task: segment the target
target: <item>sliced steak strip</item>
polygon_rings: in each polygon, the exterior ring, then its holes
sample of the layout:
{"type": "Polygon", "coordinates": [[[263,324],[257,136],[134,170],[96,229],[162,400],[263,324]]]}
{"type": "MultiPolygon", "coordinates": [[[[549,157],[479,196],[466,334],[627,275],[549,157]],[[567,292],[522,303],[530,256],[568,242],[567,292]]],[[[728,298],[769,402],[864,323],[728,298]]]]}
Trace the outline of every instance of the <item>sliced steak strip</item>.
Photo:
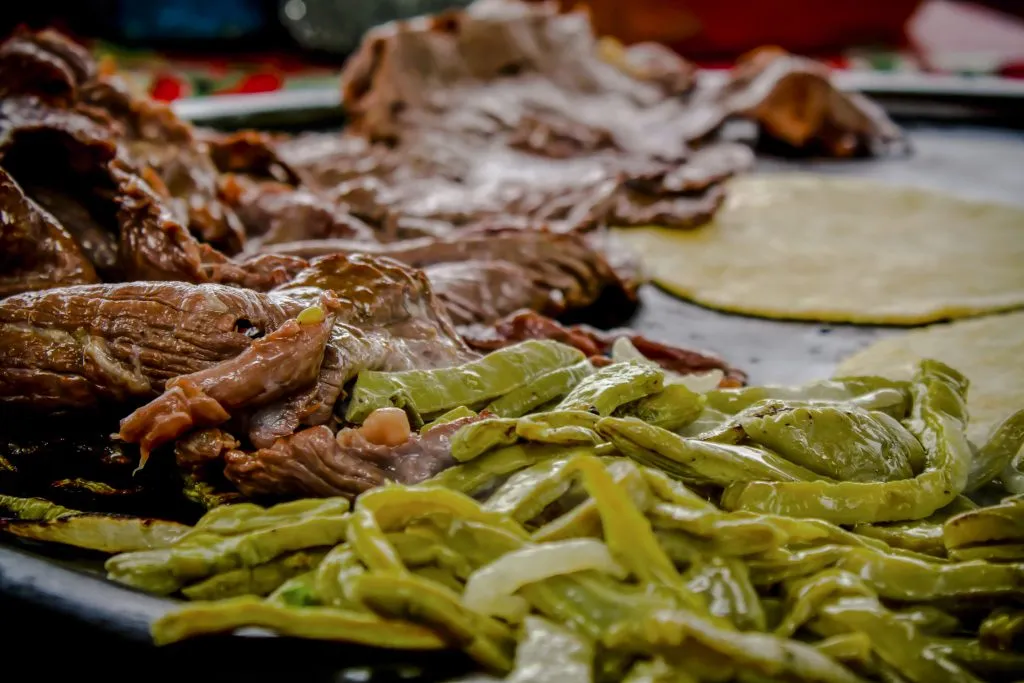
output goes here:
{"type": "Polygon", "coordinates": [[[0,167],[0,298],[23,292],[39,290],[61,285],[89,284],[99,282],[95,270],[74,240],[53,217],[25,196],[15,181],[0,167]]]}
{"type": "Polygon", "coordinates": [[[264,337],[258,339],[237,356],[192,374],[175,377],[166,383],[164,393],[157,399],[135,411],[121,422],[120,437],[128,443],[140,443],[143,465],[152,450],[198,427],[213,427],[226,422],[233,412],[259,407],[313,384],[320,372],[320,367],[335,319],[337,303],[329,294],[321,297],[318,315],[310,316],[308,311],[298,318],[288,321],[264,337]]]}
{"type": "Polygon", "coordinates": [[[245,494],[281,497],[308,496],[328,497],[342,495],[351,497],[392,480],[407,484],[420,483],[456,463],[450,454],[450,439],[463,425],[481,418],[469,417],[438,426],[423,435],[411,434],[405,442],[398,445],[372,444],[360,430],[344,429],[335,436],[326,426],[314,427],[277,441],[271,446],[252,453],[233,451],[226,455],[225,476],[245,494]]]}
{"type": "Polygon", "coordinates": [[[274,299],[251,291],[224,286],[139,282],[109,285],[85,285],[17,295],[0,301],[0,402],[45,411],[63,408],[84,408],[104,402],[149,399],[160,393],[169,379],[203,370],[243,352],[256,338],[276,329],[302,307],[286,299],[274,299]]]}
{"type": "Polygon", "coordinates": [[[635,300],[638,281],[621,277],[586,235],[575,233],[563,233],[540,229],[517,229],[485,227],[468,229],[440,238],[424,238],[385,244],[368,244],[344,240],[322,240],[269,245],[264,248],[269,252],[305,257],[336,253],[364,253],[385,256],[415,267],[441,274],[436,286],[442,299],[453,302],[455,315],[463,322],[469,322],[469,316],[480,315],[474,322],[484,322],[511,312],[510,305],[514,301],[540,305],[540,309],[552,314],[589,305],[609,289],[621,291],[627,300],[635,300]],[[531,286],[532,293],[521,289],[505,292],[494,269],[477,271],[476,275],[466,267],[453,271],[438,268],[443,264],[465,264],[468,260],[506,264],[495,268],[515,268],[531,286]],[[488,293],[488,300],[472,307],[458,301],[466,296],[467,280],[472,277],[478,279],[474,286],[488,293]],[[451,277],[456,271],[460,277],[451,277]]]}

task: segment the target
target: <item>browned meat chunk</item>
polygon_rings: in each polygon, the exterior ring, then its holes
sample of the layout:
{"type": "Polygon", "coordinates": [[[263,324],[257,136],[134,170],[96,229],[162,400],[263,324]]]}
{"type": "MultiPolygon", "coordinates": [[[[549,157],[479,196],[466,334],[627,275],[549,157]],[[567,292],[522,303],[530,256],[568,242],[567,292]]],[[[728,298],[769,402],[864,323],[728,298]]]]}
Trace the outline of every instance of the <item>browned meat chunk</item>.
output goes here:
{"type": "Polygon", "coordinates": [[[16,295],[0,301],[0,402],[43,410],[94,406],[102,402],[152,398],[163,390],[166,380],[203,370],[242,353],[254,339],[276,329],[302,306],[288,299],[273,299],[255,292],[218,285],[196,285],[142,282],[111,285],[89,285],[16,295]]]}
{"type": "Polygon", "coordinates": [[[92,265],[85,257],[74,240],[53,217],[25,196],[20,188],[6,172],[0,169],[0,298],[13,294],[44,289],[58,285],[70,285],[96,283],[98,278],[92,265]]]}
{"type": "Polygon", "coordinates": [[[787,53],[777,48],[765,48],[751,53],[742,58],[727,80],[696,89],[690,98],[687,119],[690,138],[707,137],[732,117],[753,120],[764,135],[795,150],[840,157],[866,153],[878,155],[907,147],[904,135],[882,109],[859,94],[841,92],[831,82],[828,68],[819,62],[787,53]]]}
{"type": "Polygon", "coordinates": [[[347,429],[340,431],[336,437],[327,427],[314,427],[277,441],[270,447],[250,453],[235,450],[226,455],[225,477],[247,495],[292,496],[355,496],[362,492],[391,480],[411,485],[425,480],[454,464],[450,451],[450,437],[464,425],[479,418],[469,417],[438,426],[424,434],[410,434],[407,439],[396,445],[371,441],[365,430],[347,429]]]}
{"type": "Polygon", "coordinates": [[[483,227],[467,229],[443,238],[428,238],[370,245],[343,240],[315,240],[266,246],[273,253],[310,257],[320,254],[359,252],[389,257],[439,276],[434,285],[441,299],[454,305],[453,312],[460,322],[488,322],[526,306],[554,315],[566,310],[589,306],[608,290],[620,290],[625,301],[634,301],[639,282],[629,279],[626,269],[613,269],[600,250],[594,248],[591,238],[575,232],[562,233],[540,229],[516,229],[483,227]],[[472,270],[465,266],[466,262],[487,262],[498,265],[472,270]],[[512,284],[500,278],[501,272],[512,274],[513,268],[520,282],[512,284]],[[480,298],[470,301],[466,295],[474,287],[480,298]],[[524,282],[529,284],[529,290],[523,288],[524,282]]]}
{"type": "Polygon", "coordinates": [[[127,442],[140,444],[143,465],[152,450],[198,427],[212,427],[226,422],[233,413],[264,405],[313,384],[317,378],[334,322],[337,303],[329,294],[321,296],[320,306],[306,310],[299,317],[288,321],[264,337],[257,340],[236,357],[192,374],[176,377],[167,382],[164,393],[157,399],[137,410],[121,422],[120,437],[127,442]]]}
{"type": "Polygon", "coordinates": [[[461,328],[461,333],[469,346],[482,352],[488,352],[529,339],[552,339],[578,348],[599,364],[605,364],[615,340],[621,337],[627,337],[643,355],[667,369],[684,374],[705,372],[711,370],[722,370],[725,374],[721,386],[740,386],[746,382],[746,373],[731,366],[722,359],[709,353],[673,346],[650,340],[632,330],[622,329],[603,331],[584,325],[565,326],[532,311],[524,310],[507,317],[490,326],[474,325],[461,328]]]}

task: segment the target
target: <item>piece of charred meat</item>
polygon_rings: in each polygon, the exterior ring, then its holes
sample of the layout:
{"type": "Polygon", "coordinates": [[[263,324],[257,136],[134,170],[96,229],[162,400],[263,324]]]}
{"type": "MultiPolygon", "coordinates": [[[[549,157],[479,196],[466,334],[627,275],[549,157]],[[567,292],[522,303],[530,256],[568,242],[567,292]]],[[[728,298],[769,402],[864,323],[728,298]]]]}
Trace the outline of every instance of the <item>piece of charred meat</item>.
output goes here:
{"type": "Polygon", "coordinates": [[[269,447],[253,452],[231,451],[226,456],[225,476],[245,494],[252,496],[355,496],[390,480],[408,484],[419,483],[455,464],[450,447],[451,437],[464,425],[483,418],[467,417],[437,426],[422,435],[411,432],[405,412],[395,409],[380,409],[370,416],[362,427],[341,429],[336,435],[324,426],[311,428],[279,440],[269,447]]]}
{"type": "Polygon", "coordinates": [[[310,258],[333,253],[365,253],[388,257],[425,270],[439,296],[459,324],[492,322],[525,306],[552,316],[588,306],[609,290],[621,292],[623,302],[635,302],[639,281],[625,264],[614,269],[589,235],[536,228],[506,228],[485,226],[466,229],[445,237],[406,240],[387,244],[367,245],[344,240],[315,240],[266,246],[270,253],[310,258]]]}
{"type": "Polygon", "coordinates": [[[726,80],[695,89],[689,97],[687,119],[691,128],[689,135],[695,139],[709,137],[730,119],[745,119],[756,123],[762,138],[761,144],[772,142],[778,150],[840,158],[861,155],[881,155],[905,150],[908,144],[903,133],[881,108],[860,94],[840,91],[831,81],[828,67],[820,62],[787,53],[779,48],[762,48],[743,56],[726,80]]]}
{"type": "Polygon", "coordinates": [[[56,284],[67,285],[98,283],[98,277],[92,264],[85,256],[73,238],[51,215],[25,196],[22,190],[6,172],[0,169],[0,298],[16,293],[50,288],[56,284]]]}
{"type": "Polygon", "coordinates": [[[742,386],[746,381],[746,373],[730,365],[723,359],[713,354],[669,345],[651,340],[630,329],[599,330],[586,325],[567,326],[529,310],[521,310],[491,325],[475,325],[460,327],[460,333],[470,347],[484,353],[499,349],[529,339],[550,339],[576,347],[587,355],[595,365],[607,365],[614,342],[620,338],[627,338],[641,354],[668,370],[682,374],[689,374],[720,370],[724,373],[720,386],[742,386]]]}

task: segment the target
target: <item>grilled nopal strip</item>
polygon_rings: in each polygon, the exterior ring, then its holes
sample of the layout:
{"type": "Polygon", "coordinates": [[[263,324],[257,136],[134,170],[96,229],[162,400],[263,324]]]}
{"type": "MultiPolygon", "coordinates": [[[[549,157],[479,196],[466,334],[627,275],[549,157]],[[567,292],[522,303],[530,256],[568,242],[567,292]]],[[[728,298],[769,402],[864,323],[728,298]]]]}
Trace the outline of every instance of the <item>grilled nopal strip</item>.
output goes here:
{"type": "Polygon", "coordinates": [[[722,505],[730,509],[777,513],[797,517],[813,517],[841,524],[855,524],[924,518],[950,503],[965,489],[973,456],[964,432],[967,420],[965,398],[968,380],[955,370],[937,361],[924,360],[910,385],[914,400],[907,427],[925,447],[927,464],[924,471],[912,479],[884,482],[742,482],[729,486],[723,495],[722,505]]]}
{"type": "Polygon", "coordinates": [[[346,421],[360,423],[377,408],[397,406],[407,411],[415,425],[422,425],[428,418],[460,406],[478,406],[506,395],[555,370],[575,365],[585,360],[583,353],[573,347],[557,342],[544,340],[523,342],[494,352],[484,357],[456,367],[427,370],[412,370],[397,372],[363,371],[357,378],[346,415],[346,421]]]}
{"type": "Polygon", "coordinates": [[[120,553],[166,547],[186,535],[191,530],[188,526],[170,521],[94,513],[65,513],[49,519],[13,521],[6,526],[6,531],[21,538],[62,544],[105,553],[120,553]]]}
{"type": "Polygon", "coordinates": [[[252,504],[226,505],[212,511],[172,544],[160,548],[119,554],[107,560],[105,566],[109,579],[158,594],[171,594],[185,586],[233,570],[256,567],[288,553],[333,545],[344,539],[348,523],[348,500],[341,498],[310,501],[298,501],[264,509],[252,504]]]}

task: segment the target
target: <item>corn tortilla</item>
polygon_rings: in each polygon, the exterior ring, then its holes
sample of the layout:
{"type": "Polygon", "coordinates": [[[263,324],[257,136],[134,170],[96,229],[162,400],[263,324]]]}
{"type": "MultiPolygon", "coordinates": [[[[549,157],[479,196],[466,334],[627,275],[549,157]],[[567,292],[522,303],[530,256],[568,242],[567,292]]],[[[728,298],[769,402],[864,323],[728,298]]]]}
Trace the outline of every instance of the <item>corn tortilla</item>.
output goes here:
{"type": "Polygon", "coordinates": [[[932,358],[950,365],[966,375],[970,382],[967,394],[969,417],[968,437],[975,443],[981,443],[992,426],[1015,411],[1024,407],[1024,311],[930,326],[883,339],[843,360],[834,376],[881,375],[898,379],[909,379],[921,358],[932,358]]]}
{"type": "Polygon", "coordinates": [[[871,324],[920,324],[1024,307],[1024,208],[965,199],[918,188],[888,186],[859,178],[787,173],[740,177],[730,181],[727,201],[713,222],[692,231],[655,228],[617,229],[617,236],[640,255],[647,275],[659,286],[677,295],[720,310],[771,318],[871,324]]]}

